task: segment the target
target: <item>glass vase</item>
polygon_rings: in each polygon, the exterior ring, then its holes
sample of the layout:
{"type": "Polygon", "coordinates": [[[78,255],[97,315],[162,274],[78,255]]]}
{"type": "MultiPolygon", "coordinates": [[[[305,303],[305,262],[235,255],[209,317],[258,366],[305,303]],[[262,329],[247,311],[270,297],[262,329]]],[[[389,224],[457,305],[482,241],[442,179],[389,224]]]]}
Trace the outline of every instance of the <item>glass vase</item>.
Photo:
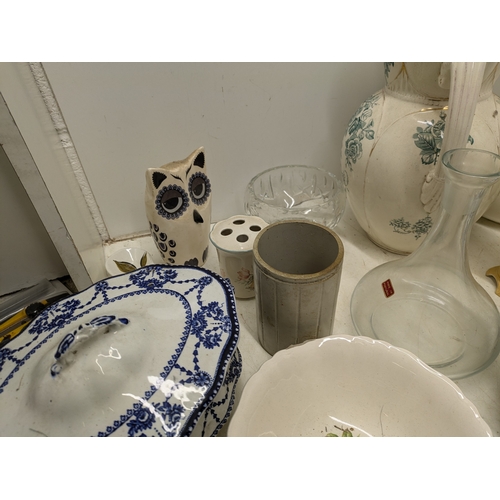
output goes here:
{"type": "Polygon", "coordinates": [[[459,379],[481,371],[494,361],[500,350],[500,315],[493,300],[474,278],[470,270],[467,251],[468,241],[477,210],[486,192],[500,177],[500,156],[487,151],[465,148],[447,151],[443,156],[444,190],[439,216],[420,247],[407,257],[383,264],[367,273],[356,286],[351,301],[351,315],[358,334],[382,340],[411,351],[427,364],[452,379],[459,379]]]}

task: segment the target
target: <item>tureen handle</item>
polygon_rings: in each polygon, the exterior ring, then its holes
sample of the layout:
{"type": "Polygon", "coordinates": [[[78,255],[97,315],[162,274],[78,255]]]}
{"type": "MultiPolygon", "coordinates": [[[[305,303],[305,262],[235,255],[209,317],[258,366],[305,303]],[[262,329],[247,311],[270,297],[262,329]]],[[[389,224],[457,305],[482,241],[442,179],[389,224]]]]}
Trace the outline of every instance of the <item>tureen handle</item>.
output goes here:
{"type": "Polygon", "coordinates": [[[89,322],[78,326],[73,332],[66,335],[59,344],[54,355],[56,361],[51,367],[50,373],[53,377],[57,376],[61,370],[73,362],[76,358],[77,346],[89,340],[99,334],[104,334],[113,332],[129,323],[128,318],[118,318],[112,315],[95,317],[89,322]]]}

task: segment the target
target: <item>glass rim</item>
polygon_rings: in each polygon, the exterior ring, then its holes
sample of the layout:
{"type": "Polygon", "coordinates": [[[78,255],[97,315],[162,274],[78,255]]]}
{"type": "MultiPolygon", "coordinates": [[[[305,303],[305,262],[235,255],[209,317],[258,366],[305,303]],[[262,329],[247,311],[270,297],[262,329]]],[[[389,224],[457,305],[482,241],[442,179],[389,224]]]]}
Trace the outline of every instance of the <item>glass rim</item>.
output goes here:
{"type": "Polygon", "coordinates": [[[293,169],[300,169],[306,171],[317,171],[329,177],[338,182],[337,176],[331,172],[323,168],[312,165],[298,164],[285,164],[272,167],[262,171],[257,174],[249,181],[247,186],[253,188],[256,180],[267,175],[276,171],[289,169],[290,171],[293,169]]]}
{"type": "Polygon", "coordinates": [[[497,154],[491,151],[473,148],[455,148],[446,151],[442,157],[442,164],[448,169],[466,176],[478,178],[494,178],[500,176],[500,155],[497,154]],[[498,161],[498,169],[496,172],[488,173],[477,173],[460,169],[451,164],[451,157],[456,153],[461,153],[464,155],[490,156],[494,161],[498,161]]]}

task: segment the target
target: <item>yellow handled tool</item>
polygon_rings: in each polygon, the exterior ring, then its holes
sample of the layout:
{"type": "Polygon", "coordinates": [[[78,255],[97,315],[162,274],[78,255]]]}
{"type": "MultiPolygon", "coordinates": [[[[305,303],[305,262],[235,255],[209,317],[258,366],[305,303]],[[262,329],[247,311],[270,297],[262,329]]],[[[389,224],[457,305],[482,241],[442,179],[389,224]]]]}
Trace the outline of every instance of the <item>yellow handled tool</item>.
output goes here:
{"type": "Polygon", "coordinates": [[[30,322],[48,306],[69,295],[67,292],[47,299],[35,302],[10,317],[0,324],[0,348],[4,347],[9,342],[20,334],[28,326],[30,322]]]}

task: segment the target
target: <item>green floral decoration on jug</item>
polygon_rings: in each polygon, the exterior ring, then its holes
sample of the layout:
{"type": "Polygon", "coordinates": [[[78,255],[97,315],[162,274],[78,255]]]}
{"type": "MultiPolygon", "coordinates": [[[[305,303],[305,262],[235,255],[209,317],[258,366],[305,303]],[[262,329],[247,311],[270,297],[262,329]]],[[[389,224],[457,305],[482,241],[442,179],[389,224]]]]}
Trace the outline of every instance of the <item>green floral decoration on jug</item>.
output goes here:
{"type": "Polygon", "coordinates": [[[380,94],[375,94],[365,101],[356,112],[349,124],[348,129],[349,136],[345,143],[345,150],[346,164],[351,172],[354,165],[363,155],[363,149],[362,142],[364,139],[373,140],[375,135],[373,128],[374,124],[373,119],[371,119],[373,107],[380,98],[380,94]]]}
{"type": "MultiPolygon", "coordinates": [[[[433,164],[435,165],[438,159],[442,144],[444,134],[446,113],[443,110],[440,114],[440,119],[435,124],[434,120],[427,121],[427,128],[417,127],[417,131],[413,136],[414,142],[417,147],[421,149],[420,155],[422,164],[430,165],[433,164]]],[[[470,135],[468,141],[471,145],[474,144],[474,140],[470,135]]]]}
{"type": "Polygon", "coordinates": [[[413,224],[407,221],[402,217],[398,219],[391,220],[389,224],[394,227],[394,232],[401,234],[413,234],[416,240],[420,238],[422,235],[427,234],[432,226],[432,219],[429,215],[424,218],[419,220],[413,224]]]}

